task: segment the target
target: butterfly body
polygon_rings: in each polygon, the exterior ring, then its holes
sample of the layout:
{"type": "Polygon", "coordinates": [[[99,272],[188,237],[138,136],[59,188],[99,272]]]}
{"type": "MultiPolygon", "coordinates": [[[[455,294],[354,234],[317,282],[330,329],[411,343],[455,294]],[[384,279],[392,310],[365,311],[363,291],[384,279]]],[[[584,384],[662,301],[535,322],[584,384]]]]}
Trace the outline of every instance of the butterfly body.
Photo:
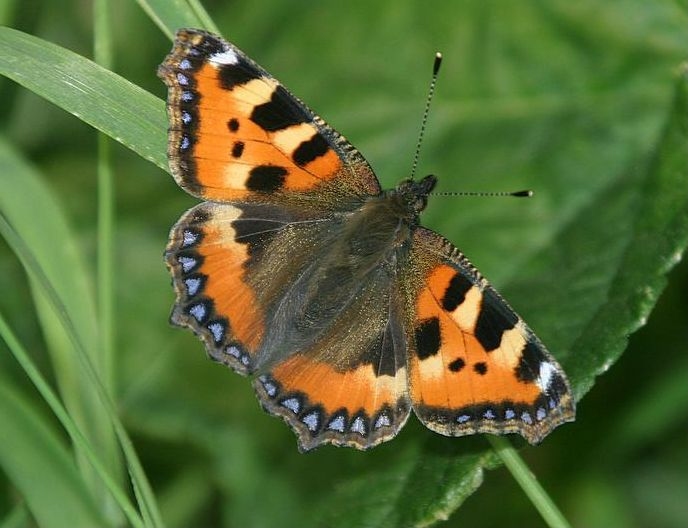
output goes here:
{"type": "Polygon", "coordinates": [[[413,410],[430,429],[453,436],[482,432],[517,432],[535,443],[560,423],[573,419],[574,407],[567,381],[559,365],[525,324],[450,241],[421,226],[419,217],[436,182],[435,176],[403,181],[394,189],[383,192],[370,166],[355,148],[236,47],[211,34],[196,30],[179,30],[174,48],[158,72],[169,87],[170,142],[168,151],[172,173],[181,187],[204,201],[187,212],[172,229],[166,255],[177,296],[171,322],[191,329],[203,339],[210,357],[252,377],[260,402],[268,412],[283,417],[297,434],[302,451],[327,443],[366,449],[395,436],[413,410]]]}

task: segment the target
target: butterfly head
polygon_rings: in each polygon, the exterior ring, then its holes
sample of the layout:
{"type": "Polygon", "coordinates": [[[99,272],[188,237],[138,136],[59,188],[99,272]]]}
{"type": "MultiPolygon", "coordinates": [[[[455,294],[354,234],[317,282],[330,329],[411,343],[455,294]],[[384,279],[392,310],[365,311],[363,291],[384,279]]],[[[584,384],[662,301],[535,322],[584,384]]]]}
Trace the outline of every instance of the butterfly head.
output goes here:
{"type": "Polygon", "coordinates": [[[394,192],[402,199],[406,208],[413,216],[417,216],[427,205],[427,197],[437,183],[437,178],[433,175],[428,175],[420,180],[414,180],[408,179],[400,182],[394,192]]]}

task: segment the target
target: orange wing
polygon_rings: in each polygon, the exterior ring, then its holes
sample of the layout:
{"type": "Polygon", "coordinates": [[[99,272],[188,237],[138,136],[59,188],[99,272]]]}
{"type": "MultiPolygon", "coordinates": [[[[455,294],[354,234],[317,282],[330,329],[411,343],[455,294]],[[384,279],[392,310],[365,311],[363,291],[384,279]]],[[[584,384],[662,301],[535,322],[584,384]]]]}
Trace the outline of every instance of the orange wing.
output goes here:
{"type": "Polygon", "coordinates": [[[455,247],[438,234],[419,227],[414,233],[412,258],[421,276],[422,287],[413,293],[415,310],[408,364],[412,405],[416,414],[428,428],[447,436],[458,436],[476,433],[519,433],[531,443],[537,443],[555,427],[574,418],[575,409],[568,382],[561,367],[522,320],[455,247]]]}
{"type": "MultiPolygon", "coordinates": [[[[318,361],[306,354],[296,354],[278,364],[268,373],[259,376],[253,384],[265,409],[271,414],[282,417],[297,433],[300,451],[307,451],[325,443],[368,449],[395,436],[406,421],[410,412],[406,371],[402,363],[388,371],[381,371],[378,364],[371,362],[363,362],[345,369],[339,368],[330,361],[318,361]]],[[[386,348],[380,343],[374,343],[370,354],[394,363],[394,355],[403,355],[404,350],[386,348]]]]}
{"type": "Polygon", "coordinates": [[[167,109],[170,119],[168,154],[173,175],[179,185],[193,195],[207,200],[224,201],[287,200],[306,197],[310,202],[325,199],[332,203],[333,197],[377,195],[380,191],[379,183],[365,160],[354,147],[292,95],[276,80],[233,45],[211,34],[199,30],[183,29],[178,31],[173,49],[159,69],[158,74],[169,88],[167,109]]]}
{"type": "Polygon", "coordinates": [[[190,327],[204,342],[210,357],[245,375],[255,368],[257,349],[265,330],[265,318],[264,307],[258,301],[256,293],[247,280],[248,266],[251,260],[251,243],[261,243],[285,226],[285,221],[274,215],[259,221],[247,218],[242,207],[209,202],[200,204],[186,212],[172,229],[165,257],[173,278],[177,298],[171,317],[173,324],[190,327]]]}

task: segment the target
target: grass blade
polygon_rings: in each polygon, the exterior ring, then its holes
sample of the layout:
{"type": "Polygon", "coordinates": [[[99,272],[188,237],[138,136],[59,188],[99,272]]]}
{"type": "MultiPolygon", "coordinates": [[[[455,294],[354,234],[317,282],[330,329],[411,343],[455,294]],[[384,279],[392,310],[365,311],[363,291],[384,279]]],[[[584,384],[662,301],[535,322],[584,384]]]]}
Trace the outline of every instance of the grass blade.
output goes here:
{"type": "Polygon", "coordinates": [[[4,75],[77,117],[136,152],[144,158],[167,170],[166,147],[167,122],[163,101],[106,69],[77,54],[38,38],[7,27],[0,27],[0,74],[4,75]]]}
{"type": "MultiPolygon", "coordinates": [[[[78,452],[82,454],[92,466],[126,516],[132,526],[143,528],[144,524],[118,483],[113,479],[92,448],[88,441],[36,367],[0,313],[0,334],[17,360],[69,435],[78,452]]],[[[15,450],[9,449],[12,458],[25,465],[27,460],[37,462],[37,469],[33,470],[26,467],[18,468],[22,472],[27,472],[31,477],[30,485],[24,491],[26,496],[31,496],[37,491],[33,489],[37,481],[46,482],[53,477],[70,482],[78,480],[69,467],[51,468],[52,462],[36,458],[36,454],[48,455],[45,448],[32,445],[25,439],[21,442],[27,454],[23,456],[15,450]],[[43,475],[41,479],[35,479],[37,474],[43,475]],[[70,475],[69,480],[64,475],[70,475]]],[[[55,515],[51,508],[56,505],[67,515],[72,515],[80,509],[66,500],[55,500],[53,486],[49,484],[50,497],[45,506],[37,505],[32,510],[39,520],[44,514],[57,522],[57,526],[80,526],[101,524],[104,520],[99,517],[99,522],[67,522],[62,515],[55,515]]],[[[14,433],[18,435],[21,424],[15,423],[6,416],[2,419],[6,429],[15,429],[14,433]]],[[[9,227],[1,216],[0,230],[7,236],[9,227]]],[[[13,474],[12,480],[21,487],[22,476],[13,474]]],[[[34,412],[33,408],[26,408],[21,414],[27,416],[32,416],[34,412]]],[[[40,429],[39,418],[34,416],[34,429],[40,429]]],[[[9,390],[5,387],[8,382],[4,381],[0,385],[0,390],[9,390]]],[[[61,455],[52,454],[51,460],[59,459],[61,455]]],[[[85,487],[84,493],[92,501],[91,495],[85,487]]],[[[45,439],[40,444],[50,444],[51,440],[45,439]]],[[[11,400],[11,394],[1,401],[11,400]]],[[[46,437],[48,433],[44,431],[40,435],[46,437]]],[[[81,480],[81,485],[85,486],[85,481],[81,480]]],[[[21,403],[15,400],[16,406],[21,403]]]]}

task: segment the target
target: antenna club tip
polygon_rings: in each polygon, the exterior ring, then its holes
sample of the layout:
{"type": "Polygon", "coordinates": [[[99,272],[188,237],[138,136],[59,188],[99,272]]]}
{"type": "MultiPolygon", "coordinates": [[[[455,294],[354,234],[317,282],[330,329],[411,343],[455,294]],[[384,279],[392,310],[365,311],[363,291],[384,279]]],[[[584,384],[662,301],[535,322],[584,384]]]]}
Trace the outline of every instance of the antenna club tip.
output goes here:
{"type": "Polygon", "coordinates": [[[521,191],[517,191],[512,193],[511,192],[512,196],[521,197],[532,197],[535,193],[531,190],[523,190],[521,191]]]}
{"type": "Polygon", "coordinates": [[[435,58],[433,68],[433,75],[437,75],[442,61],[442,53],[438,51],[435,54],[435,58]]]}

